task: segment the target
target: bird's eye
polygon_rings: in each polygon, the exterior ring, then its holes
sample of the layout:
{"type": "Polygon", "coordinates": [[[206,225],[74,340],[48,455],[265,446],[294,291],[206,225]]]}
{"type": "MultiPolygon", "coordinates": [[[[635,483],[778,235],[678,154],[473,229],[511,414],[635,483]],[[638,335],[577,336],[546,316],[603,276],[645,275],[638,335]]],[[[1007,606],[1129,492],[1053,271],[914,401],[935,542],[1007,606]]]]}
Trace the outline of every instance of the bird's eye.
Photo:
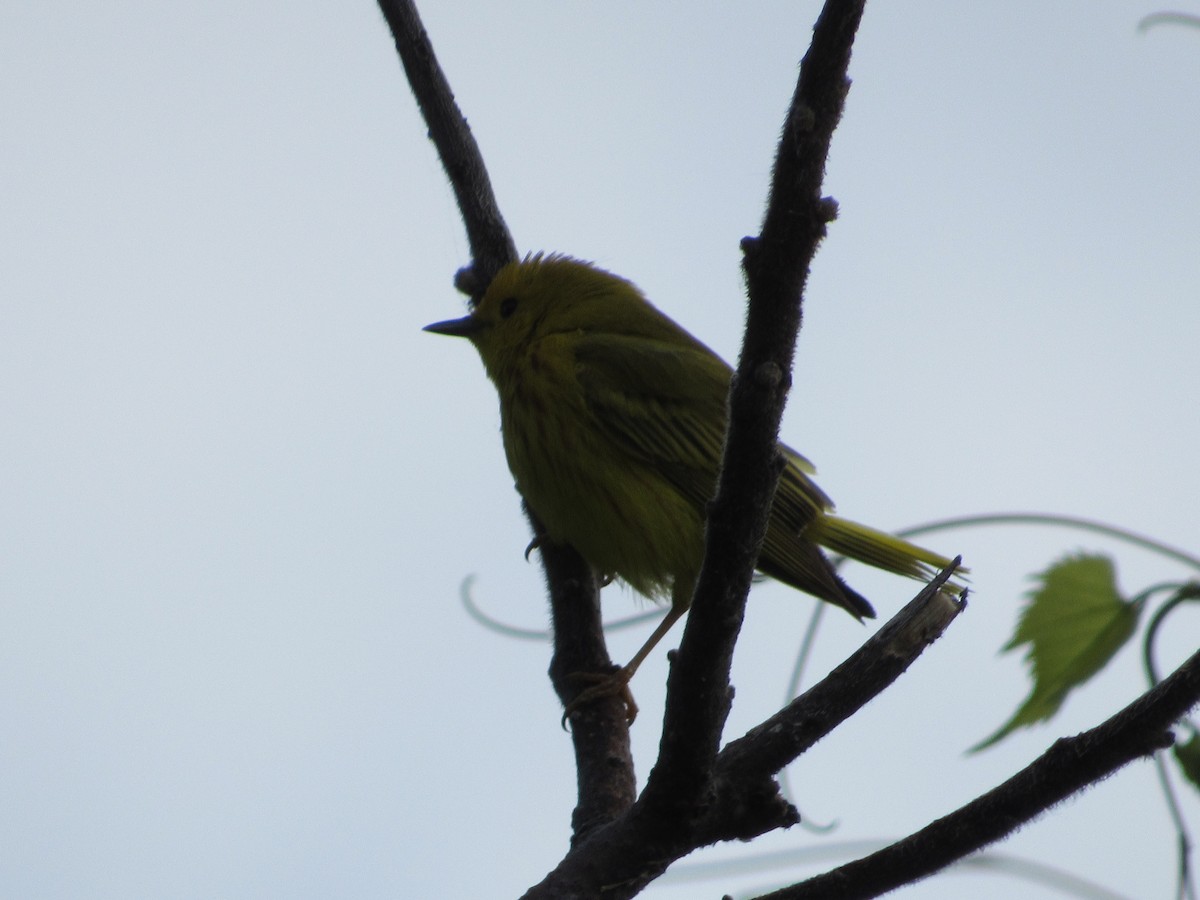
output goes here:
{"type": "Polygon", "coordinates": [[[507,319],[512,315],[516,308],[518,302],[515,296],[510,296],[501,301],[499,311],[501,317],[507,319]]]}

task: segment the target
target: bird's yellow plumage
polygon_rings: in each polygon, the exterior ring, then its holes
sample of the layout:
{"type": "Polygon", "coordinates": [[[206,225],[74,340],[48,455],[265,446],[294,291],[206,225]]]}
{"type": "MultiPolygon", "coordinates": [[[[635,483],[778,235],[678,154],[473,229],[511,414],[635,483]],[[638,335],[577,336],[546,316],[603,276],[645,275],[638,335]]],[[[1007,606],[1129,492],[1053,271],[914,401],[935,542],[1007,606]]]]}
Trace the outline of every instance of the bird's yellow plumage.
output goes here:
{"type": "MultiPolygon", "coordinates": [[[[428,326],[426,330],[467,337],[474,345],[499,393],[504,446],[517,486],[545,529],[547,539],[572,545],[594,568],[655,599],[671,598],[672,614],[625,670],[626,679],[689,604],[702,559],[704,508],[714,493],[723,444],[731,369],[722,359],[649,303],[632,283],[572,257],[535,255],[501,269],[470,316],[428,326]]],[[[760,571],[862,617],[875,616],[871,605],[842,581],[817,545],[901,575],[924,579],[950,560],[900,539],[832,515],[832,503],[810,478],[814,468],[799,453],[780,445],[786,459],[759,562],[760,571]]]]}

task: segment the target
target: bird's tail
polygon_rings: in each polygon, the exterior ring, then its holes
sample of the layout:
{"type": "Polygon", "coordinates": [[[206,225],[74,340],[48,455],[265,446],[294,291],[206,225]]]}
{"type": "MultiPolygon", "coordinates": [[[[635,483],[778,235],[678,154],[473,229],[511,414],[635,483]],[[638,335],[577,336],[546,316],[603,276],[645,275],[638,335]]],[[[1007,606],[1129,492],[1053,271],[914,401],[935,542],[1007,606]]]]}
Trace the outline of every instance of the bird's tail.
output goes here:
{"type": "MultiPolygon", "coordinates": [[[[805,530],[805,537],[833,552],[877,568],[921,580],[928,580],[940,570],[951,564],[952,560],[903,539],[834,515],[821,515],[805,530]]],[[[959,593],[965,586],[952,580],[944,587],[954,593],[959,593]]],[[[960,566],[954,575],[964,575],[970,571],[960,566]]]]}

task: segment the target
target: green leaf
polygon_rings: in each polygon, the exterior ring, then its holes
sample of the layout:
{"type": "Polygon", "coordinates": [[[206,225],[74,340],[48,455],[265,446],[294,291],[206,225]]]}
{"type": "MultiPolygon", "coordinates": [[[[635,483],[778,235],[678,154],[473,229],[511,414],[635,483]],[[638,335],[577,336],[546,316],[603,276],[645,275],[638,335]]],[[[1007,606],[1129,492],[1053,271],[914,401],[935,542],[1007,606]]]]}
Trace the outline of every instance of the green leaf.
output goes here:
{"type": "Polygon", "coordinates": [[[1200,790],[1200,733],[1194,731],[1186,742],[1177,742],[1173,749],[1174,755],[1184,775],[1192,784],[1193,788],[1200,790]]]}
{"type": "Polygon", "coordinates": [[[971,749],[973,753],[995,744],[1015,730],[1051,718],[1058,710],[1071,690],[1087,681],[1125,644],[1135,630],[1142,603],[1123,600],[1116,586],[1113,562],[1106,556],[1081,554],[1058,561],[1038,576],[1041,585],[1032,590],[1012,638],[1002,649],[1006,653],[1027,644],[1026,657],[1030,665],[1033,682],[1032,691],[1010,719],[998,731],[971,749]]]}

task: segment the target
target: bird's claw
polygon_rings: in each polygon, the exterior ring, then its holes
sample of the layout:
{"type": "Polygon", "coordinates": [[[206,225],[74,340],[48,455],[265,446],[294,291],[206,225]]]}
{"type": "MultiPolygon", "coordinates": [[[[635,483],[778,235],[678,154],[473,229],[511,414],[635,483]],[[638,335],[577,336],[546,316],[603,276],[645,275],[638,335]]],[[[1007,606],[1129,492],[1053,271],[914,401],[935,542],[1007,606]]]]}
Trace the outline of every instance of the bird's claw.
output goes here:
{"type": "Polygon", "coordinates": [[[564,730],[571,715],[582,707],[603,699],[615,696],[619,697],[625,706],[627,724],[631,726],[637,716],[639,710],[628,685],[633,673],[622,667],[614,672],[604,674],[583,672],[573,673],[567,677],[571,680],[579,682],[590,682],[590,686],[581,691],[566,707],[562,716],[561,723],[564,730]]]}
{"type": "Polygon", "coordinates": [[[527,563],[533,551],[541,546],[543,540],[540,535],[534,537],[529,543],[525,549],[524,553],[524,557],[527,563]]]}

